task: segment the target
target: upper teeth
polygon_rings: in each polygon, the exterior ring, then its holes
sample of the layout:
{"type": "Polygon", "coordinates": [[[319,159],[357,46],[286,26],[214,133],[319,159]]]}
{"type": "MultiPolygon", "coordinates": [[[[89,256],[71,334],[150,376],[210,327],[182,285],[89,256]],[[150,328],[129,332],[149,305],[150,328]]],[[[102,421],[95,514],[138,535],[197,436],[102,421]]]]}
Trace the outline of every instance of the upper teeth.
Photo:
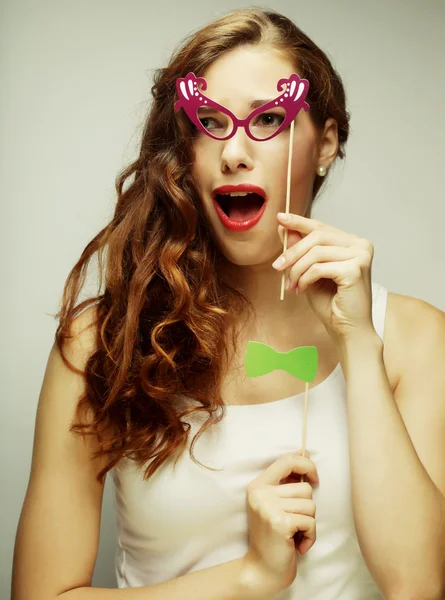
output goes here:
{"type": "Polygon", "coordinates": [[[221,195],[240,196],[244,196],[248,195],[248,192],[232,192],[228,193],[220,194],[221,195]]]}

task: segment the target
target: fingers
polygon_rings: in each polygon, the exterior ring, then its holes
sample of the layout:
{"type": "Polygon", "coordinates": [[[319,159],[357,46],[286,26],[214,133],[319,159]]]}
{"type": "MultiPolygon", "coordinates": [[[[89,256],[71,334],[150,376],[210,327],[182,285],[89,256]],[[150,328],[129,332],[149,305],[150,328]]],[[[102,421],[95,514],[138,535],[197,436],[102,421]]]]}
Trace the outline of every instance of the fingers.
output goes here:
{"type": "Polygon", "coordinates": [[[303,536],[302,540],[298,547],[299,550],[302,554],[311,548],[316,540],[316,522],[314,518],[301,514],[283,513],[284,515],[281,519],[275,518],[275,524],[282,528],[282,532],[290,539],[293,539],[294,535],[299,532],[302,532],[303,536]]]}
{"type": "Polygon", "coordinates": [[[287,277],[290,283],[287,291],[291,291],[296,288],[300,278],[308,272],[310,268],[319,268],[321,263],[329,263],[352,260],[355,256],[355,250],[352,248],[348,248],[332,246],[317,246],[312,248],[303,256],[294,263],[290,262],[287,266],[289,270],[287,277]]]}
{"type": "Polygon", "coordinates": [[[296,454],[310,458],[310,454],[306,449],[303,455],[303,449],[299,449],[296,453],[296,454]]]}
{"type": "Polygon", "coordinates": [[[314,519],[313,533],[313,535],[311,530],[311,535],[310,537],[305,535],[302,537],[301,542],[296,545],[298,546],[296,546],[298,550],[302,555],[306,553],[314,544],[316,540],[316,523],[314,519]]]}
{"type": "Polygon", "coordinates": [[[273,539],[285,538],[288,549],[296,549],[302,554],[306,553],[316,541],[316,525],[315,521],[316,507],[312,497],[313,491],[312,485],[318,483],[318,475],[314,462],[307,456],[302,456],[302,450],[297,452],[284,454],[267,468],[254,480],[247,486],[247,502],[251,540],[256,536],[257,544],[266,546],[273,543],[273,539]],[[309,481],[292,482],[293,478],[303,477],[309,481]],[[280,483],[287,479],[291,479],[290,483],[280,483]]]}
{"type": "MultiPolygon", "coordinates": [[[[287,244],[287,248],[289,248],[295,244],[303,239],[303,237],[299,232],[291,230],[288,230],[287,244]]],[[[282,225],[278,225],[278,232],[282,245],[284,245],[284,233],[285,229],[282,225]]]]}
{"type": "Polygon", "coordinates": [[[276,491],[277,496],[281,498],[293,498],[312,499],[313,495],[313,488],[311,484],[307,482],[300,482],[296,483],[288,483],[277,486],[276,491]]]}
{"type": "Polygon", "coordinates": [[[299,514],[315,518],[316,514],[316,505],[313,499],[297,498],[280,498],[278,502],[278,506],[282,511],[294,514],[299,514]]]}
{"type": "Polygon", "coordinates": [[[260,485],[279,485],[282,479],[284,479],[292,473],[300,475],[305,475],[308,480],[314,484],[319,483],[318,476],[315,465],[311,460],[296,453],[288,453],[283,455],[262,472],[254,481],[260,485]]]}
{"type": "Polygon", "coordinates": [[[301,237],[291,244],[289,239],[294,239],[293,235],[288,234],[288,243],[286,251],[282,255],[286,260],[275,269],[282,271],[293,265],[304,256],[308,254],[312,250],[312,255],[316,252],[322,252],[326,255],[324,248],[328,248],[327,254],[332,253],[332,248],[341,249],[350,249],[349,253],[343,251],[342,256],[350,256],[352,251],[355,256],[357,253],[356,242],[348,237],[329,231],[316,231],[309,235],[303,239],[301,237]]]}

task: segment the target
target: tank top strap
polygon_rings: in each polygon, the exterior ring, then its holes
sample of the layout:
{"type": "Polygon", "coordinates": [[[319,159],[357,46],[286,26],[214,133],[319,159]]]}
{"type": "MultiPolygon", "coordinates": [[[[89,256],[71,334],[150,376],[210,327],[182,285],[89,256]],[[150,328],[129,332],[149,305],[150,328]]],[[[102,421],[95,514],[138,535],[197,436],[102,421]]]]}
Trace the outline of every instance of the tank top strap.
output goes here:
{"type": "Polygon", "coordinates": [[[388,293],[386,288],[382,284],[372,281],[372,316],[374,328],[383,342],[384,336],[384,327],[387,303],[387,299],[388,293]]]}

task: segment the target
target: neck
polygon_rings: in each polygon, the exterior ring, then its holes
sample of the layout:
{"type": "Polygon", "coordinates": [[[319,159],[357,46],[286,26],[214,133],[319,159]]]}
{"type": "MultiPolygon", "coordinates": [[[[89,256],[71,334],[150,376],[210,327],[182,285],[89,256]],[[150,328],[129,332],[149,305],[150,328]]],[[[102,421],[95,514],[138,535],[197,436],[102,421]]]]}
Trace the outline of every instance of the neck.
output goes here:
{"type": "Polygon", "coordinates": [[[265,335],[271,340],[275,340],[278,345],[295,338],[300,339],[309,337],[319,330],[319,325],[322,325],[316,317],[309,304],[306,295],[298,295],[294,292],[284,291],[284,299],[280,300],[281,283],[282,273],[276,271],[269,265],[241,266],[233,265],[232,271],[229,275],[229,282],[249,299],[254,309],[254,315],[249,328],[256,335],[265,335]]]}

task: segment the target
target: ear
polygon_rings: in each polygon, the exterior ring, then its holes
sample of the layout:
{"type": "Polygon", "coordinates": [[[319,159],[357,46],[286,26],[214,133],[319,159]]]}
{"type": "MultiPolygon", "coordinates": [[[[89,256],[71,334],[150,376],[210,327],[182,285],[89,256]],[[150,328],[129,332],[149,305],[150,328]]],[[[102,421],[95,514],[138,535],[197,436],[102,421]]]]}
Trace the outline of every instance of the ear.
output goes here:
{"type": "Polygon", "coordinates": [[[332,118],[328,118],[325,123],[324,130],[321,135],[319,143],[319,149],[318,164],[322,165],[329,168],[334,161],[338,152],[339,143],[338,142],[338,125],[336,120],[332,118]]]}

